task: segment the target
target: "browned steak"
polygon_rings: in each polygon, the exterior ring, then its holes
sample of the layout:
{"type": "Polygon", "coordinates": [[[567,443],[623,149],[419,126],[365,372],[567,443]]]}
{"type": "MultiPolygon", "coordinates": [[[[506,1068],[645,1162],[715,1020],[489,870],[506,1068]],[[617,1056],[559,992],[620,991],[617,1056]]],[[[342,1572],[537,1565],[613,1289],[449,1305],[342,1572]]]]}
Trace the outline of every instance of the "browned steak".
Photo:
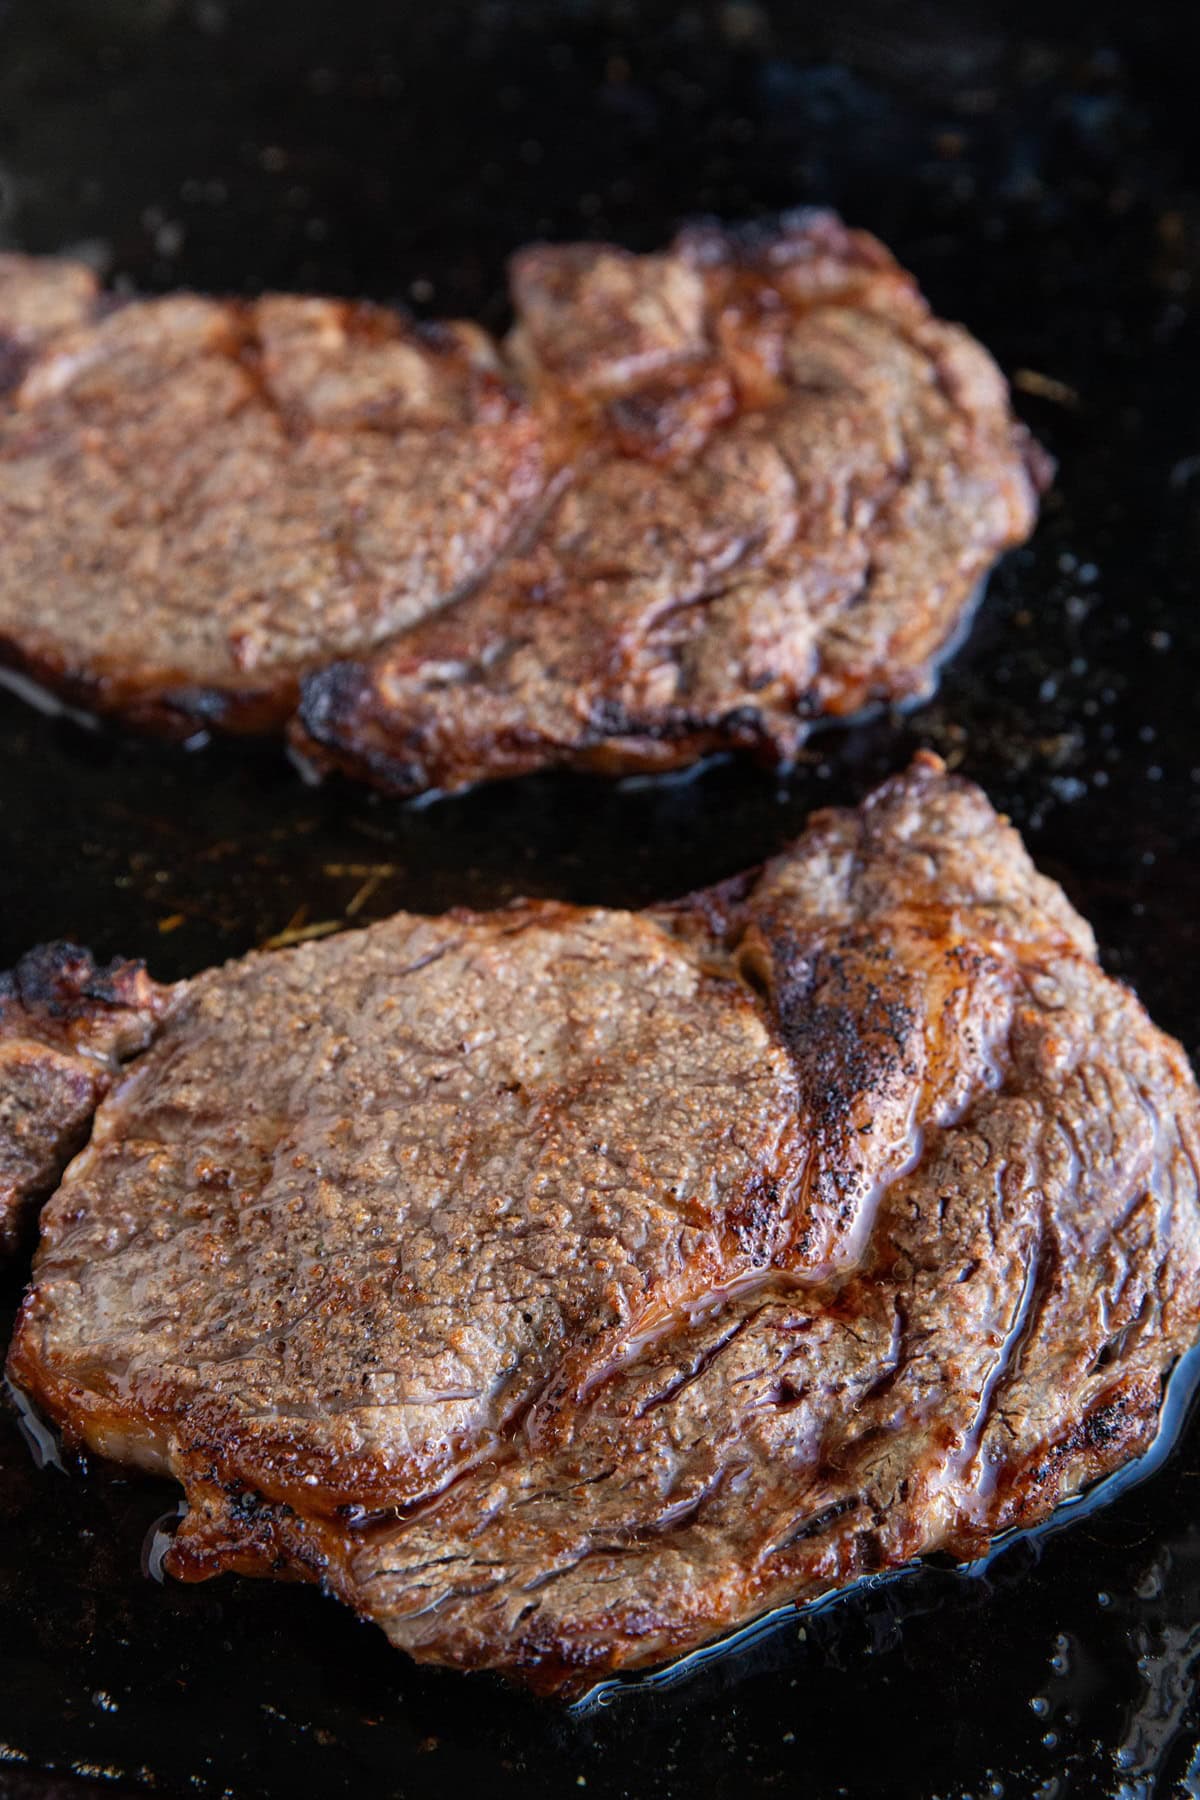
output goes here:
{"type": "Polygon", "coordinates": [[[309,759],[408,793],[565,762],[608,770],[676,767],[715,747],[746,746],[771,759],[791,756],[813,718],[922,693],[992,561],[1031,530],[1044,463],[1011,413],[998,369],[966,332],[932,319],[914,283],[876,241],[823,213],[801,213],[769,231],[690,230],[655,257],[591,245],[531,248],[514,261],[515,330],[502,348],[471,325],[417,326],[381,309],[291,298],[225,304],[186,295],[125,305],[85,319],[67,266],[0,260],[0,342],[40,319],[49,337],[0,411],[0,655],[82,703],[163,729],[278,727],[305,693],[293,736],[309,759]]]}
{"type": "Polygon", "coordinates": [[[526,904],[493,915],[409,916],[276,956],[255,955],[185,984],[43,1213],[43,1236],[9,1371],[76,1443],[177,1476],[190,1505],[167,1565],[185,1579],[229,1569],[319,1578],[420,1659],[510,1671],[547,1690],[666,1659],[766,1610],[939,1549],[965,1557],[1143,1449],[1156,1428],[1164,1375],[1200,1324],[1197,1091],[1182,1053],[1097,965],[1090,932],[978,792],[925,757],[855,811],[817,814],[805,836],[759,875],[646,914],[526,904]]]}
{"type": "Polygon", "coordinates": [[[85,1140],[96,1108],[125,1061],[146,1048],[171,992],[152,983],[140,964],[117,962],[98,970],[86,952],[60,943],[29,952],[11,973],[0,975],[0,1253],[11,1253],[22,1237],[29,1213],[57,1184],[68,1161],[85,1140]]]}
{"type": "MultiPolygon", "coordinates": [[[[170,732],[281,728],[297,703],[301,674],[341,655],[363,654],[478,578],[543,483],[539,430],[483,333],[468,325],[419,327],[379,308],[290,297],[224,303],[187,294],[119,306],[50,339],[0,411],[0,657],[77,702],[170,732]]],[[[0,331],[36,310],[16,276],[5,282],[0,262],[0,331]]]]}
{"type": "Polygon", "coordinates": [[[610,772],[678,767],[715,748],[744,746],[771,760],[793,756],[813,718],[920,695],[995,557],[1031,531],[1044,464],[1009,412],[1005,385],[990,357],[962,330],[933,319],[915,285],[876,241],[823,214],[804,214],[774,233],[689,230],[658,258],[590,246],[530,249],[514,261],[517,325],[509,348],[548,427],[548,466],[560,472],[536,528],[475,588],[358,663],[333,666],[308,680],[294,738],[308,755],[406,793],[566,763],[610,772]]]}

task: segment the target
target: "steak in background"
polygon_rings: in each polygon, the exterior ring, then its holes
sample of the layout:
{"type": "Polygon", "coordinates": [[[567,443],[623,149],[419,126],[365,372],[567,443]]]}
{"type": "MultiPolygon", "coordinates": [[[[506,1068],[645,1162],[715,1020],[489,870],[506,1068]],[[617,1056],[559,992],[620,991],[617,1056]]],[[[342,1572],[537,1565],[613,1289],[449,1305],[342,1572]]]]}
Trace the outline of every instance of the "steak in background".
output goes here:
{"type": "Polygon", "coordinates": [[[253,955],[180,985],[42,1214],[42,1241],[9,1360],[10,1376],[75,1444],[177,1477],[189,1506],[166,1566],[187,1580],[229,1570],[321,1580],[416,1657],[462,1668],[499,1668],[549,1692],[666,1660],[762,1613],[936,1551],[967,1558],[1146,1448],[1158,1425],[1164,1377],[1200,1325],[1197,1089],[1181,1051],[1098,966],[1090,931],[979,792],[926,755],[854,811],[826,811],[764,871],[642,914],[549,904],[391,921],[275,955],[253,955]]]}
{"type": "Polygon", "coordinates": [[[502,347],[471,324],[419,325],[378,307],[315,299],[88,301],[92,278],[76,265],[0,256],[0,476],[0,658],[76,703],[166,732],[278,729],[298,707],[292,738],[308,759],[406,794],[566,763],[613,772],[678,767],[715,748],[744,747],[771,761],[791,758],[814,718],[923,695],[995,557],[1030,532],[1048,465],[1011,414],[1005,384],[990,357],[962,330],[933,319],[914,282],[874,239],[821,212],[799,212],[772,228],[686,230],[666,253],[642,257],[602,245],[535,246],[513,260],[514,329],[502,347]]]}
{"type": "MultiPolygon", "coordinates": [[[[499,366],[495,347],[472,325],[421,327],[381,308],[282,295],[245,303],[182,295],[95,308],[95,317],[48,340],[0,408],[0,658],[79,705],[179,736],[212,726],[241,731],[280,730],[298,701],[300,676],[334,657],[366,651],[481,575],[542,483],[537,424],[499,366]]],[[[8,322],[34,313],[24,285],[46,271],[0,257],[0,349],[8,322]]]]}

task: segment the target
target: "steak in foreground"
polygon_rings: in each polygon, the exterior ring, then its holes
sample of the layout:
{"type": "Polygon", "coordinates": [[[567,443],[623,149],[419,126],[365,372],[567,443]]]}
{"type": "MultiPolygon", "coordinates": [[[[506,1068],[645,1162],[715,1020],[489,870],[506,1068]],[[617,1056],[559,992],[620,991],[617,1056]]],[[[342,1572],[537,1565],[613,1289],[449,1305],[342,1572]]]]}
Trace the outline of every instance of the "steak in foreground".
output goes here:
{"type": "Polygon", "coordinates": [[[76,1445],[178,1478],[188,1509],[165,1565],[185,1580],[231,1570],[321,1581],[415,1657],[463,1669],[497,1668],[550,1692],[664,1661],[787,1601],[801,1602],[936,1550],[967,1558],[1147,1448],[1158,1424],[1165,1376],[1200,1324],[1197,1090],[1182,1052],[1098,966],[1090,931],[978,791],[925,756],[855,810],[818,813],[801,839],[759,873],[643,914],[533,903],[490,914],[411,917],[207,972],[169,995],[151,1041],[98,1106],[91,1138],[42,1212],[42,1242],[8,1362],[11,1376],[76,1445]]]}
{"type": "Polygon", "coordinates": [[[81,705],[166,731],[291,729],[306,759],[408,794],[565,763],[610,772],[678,767],[715,748],[747,748],[770,761],[791,758],[814,718],[923,695],[994,559],[1030,533],[1047,463],[1011,415],[1004,379],[965,331],[934,319],[914,283],[877,241],[825,213],[803,212],[756,230],[689,229],[665,253],[641,257],[604,245],[533,246],[513,260],[514,331],[502,345],[471,324],[422,325],[379,307],[289,296],[223,302],[185,294],[121,304],[101,299],[79,265],[0,255],[0,650],[0,659],[81,705]]]}

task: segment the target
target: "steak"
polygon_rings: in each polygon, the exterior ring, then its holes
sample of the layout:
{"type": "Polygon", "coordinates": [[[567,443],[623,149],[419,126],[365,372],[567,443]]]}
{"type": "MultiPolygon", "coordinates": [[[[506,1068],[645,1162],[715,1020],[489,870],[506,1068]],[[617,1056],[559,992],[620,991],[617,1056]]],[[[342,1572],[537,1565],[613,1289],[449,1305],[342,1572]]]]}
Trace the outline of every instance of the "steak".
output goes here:
{"type": "Polygon", "coordinates": [[[11,1377],[76,1445],[175,1476],[189,1505],[165,1564],[185,1580],[230,1570],[319,1580],[415,1657],[461,1668],[499,1668],[549,1692],[664,1661],[787,1601],[800,1602],[935,1551],[967,1558],[1145,1449],[1157,1429],[1164,1377],[1200,1325],[1200,1106],[1185,1056],[1098,965],[1089,929],[979,792],[926,755],[855,811],[826,811],[764,871],[642,914],[543,903],[384,924],[207,972],[169,995],[152,1040],[98,1107],[92,1134],[42,1213],[42,1242],[8,1362],[11,1377]]]}
{"type": "MultiPolygon", "coordinates": [[[[472,325],[420,327],[380,308],[278,295],[247,303],[180,295],[105,308],[43,346],[0,411],[0,656],[78,704],[178,735],[215,725],[234,730],[280,729],[296,705],[302,672],[353,651],[363,653],[478,577],[541,487],[541,452],[536,422],[499,367],[495,347],[472,325]]],[[[7,276],[0,258],[0,334],[35,311],[21,271],[7,276]]]]}
{"type": "Polygon", "coordinates": [[[770,761],[790,758],[815,718],[922,695],[994,558],[1029,534],[1048,465],[1010,413],[1005,385],[990,357],[962,330],[933,319],[914,282],[876,241],[825,213],[801,212],[766,230],[689,229],[663,255],[638,256],[603,245],[534,246],[513,262],[514,330],[501,346],[471,324],[420,325],[378,307],[278,296],[240,303],[180,295],[119,305],[87,299],[90,278],[74,266],[0,257],[0,364],[9,345],[10,393],[0,412],[0,657],[78,703],[165,731],[291,729],[305,758],[407,794],[564,763],[611,771],[679,767],[711,749],[745,746],[770,761]]]}
{"type": "Polygon", "coordinates": [[[20,1244],[37,1203],[55,1188],[69,1159],[85,1142],[96,1108],[126,1060],[146,1048],[171,992],[151,982],[140,964],[115,962],[99,970],[86,953],[63,943],[29,952],[11,973],[0,975],[0,1254],[9,1254],[20,1244]]]}

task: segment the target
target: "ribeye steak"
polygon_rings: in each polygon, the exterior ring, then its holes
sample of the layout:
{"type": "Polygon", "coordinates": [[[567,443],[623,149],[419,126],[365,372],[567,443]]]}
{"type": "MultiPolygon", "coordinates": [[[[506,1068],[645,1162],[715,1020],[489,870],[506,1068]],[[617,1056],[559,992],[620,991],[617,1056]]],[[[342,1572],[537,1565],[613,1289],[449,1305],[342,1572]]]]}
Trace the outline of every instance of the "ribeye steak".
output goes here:
{"type": "Polygon", "coordinates": [[[967,1557],[1145,1448],[1157,1426],[1164,1377],[1200,1324],[1197,1090],[1182,1052],[1098,966],[1090,931],[978,791],[925,756],[854,811],[825,812],[765,870],[668,907],[634,913],[541,903],[434,919],[406,916],[284,953],[253,955],[164,992],[152,1042],[126,1066],[42,1216],[42,1242],[10,1357],[10,1375],[76,1444],[177,1477],[189,1506],[166,1566],[187,1579],[227,1569],[319,1579],[416,1657],[464,1668],[502,1668],[547,1691],[669,1658],[763,1612],[937,1550],[967,1557]]]}
{"type": "Polygon", "coordinates": [[[689,229],[663,255],[639,256],[603,245],[535,246],[514,259],[515,330],[501,346],[471,324],[419,325],[378,307],[280,296],[241,302],[178,296],[118,304],[95,297],[78,265],[0,256],[0,628],[0,658],[86,706],[170,731],[278,728],[300,705],[292,736],[308,758],[403,792],[452,787],[556,763],[615,770],[679,766],[713,748],[742,746],[774,760],[790,758],[814,718],[923,693],[991,563],[1030,532],[1047,464],[1010,413],[1005,385],[990,357],[961,329],[933,319],[914,282],[873,238],[810,211],[756,230],[689,229]]]}

